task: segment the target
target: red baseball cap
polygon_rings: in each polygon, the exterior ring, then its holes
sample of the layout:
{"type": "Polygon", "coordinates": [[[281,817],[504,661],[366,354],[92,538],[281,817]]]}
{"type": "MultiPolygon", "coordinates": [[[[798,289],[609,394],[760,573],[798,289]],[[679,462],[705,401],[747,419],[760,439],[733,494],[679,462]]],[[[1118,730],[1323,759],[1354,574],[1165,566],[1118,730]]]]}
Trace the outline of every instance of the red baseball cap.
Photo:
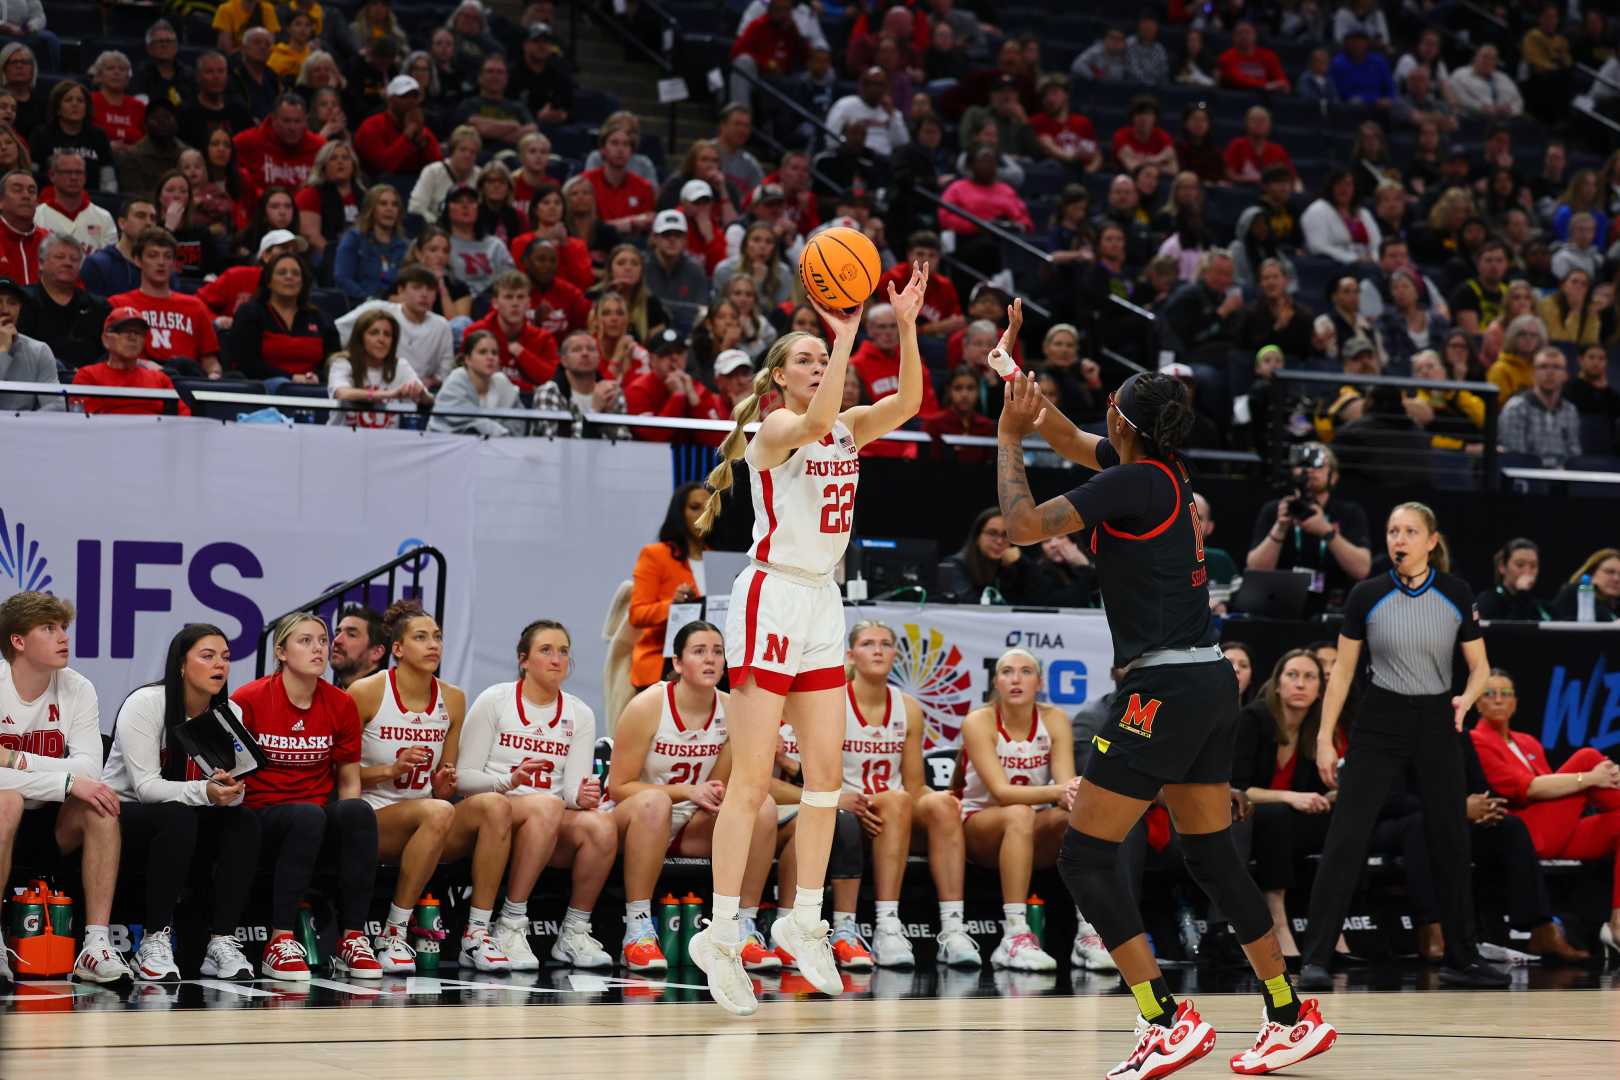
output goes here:
{"type": "Polygon", "coordinates": [[[139,323],[145,328],[149,329],[149,324],[140,311],[128,306],[113,308],[104,322],[103,333],[108,332],[130,323],[139,323]]]}

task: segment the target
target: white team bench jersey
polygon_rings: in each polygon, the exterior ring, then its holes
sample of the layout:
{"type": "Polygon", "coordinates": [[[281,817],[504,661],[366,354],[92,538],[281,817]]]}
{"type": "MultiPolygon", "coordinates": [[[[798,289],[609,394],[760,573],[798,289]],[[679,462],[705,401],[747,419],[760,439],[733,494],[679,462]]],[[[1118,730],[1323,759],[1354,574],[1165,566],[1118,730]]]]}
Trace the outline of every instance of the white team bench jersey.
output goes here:
{"type": "Polygon", "coordinates": [[[886,686],[887,696],[882,715],[863,716],[855,700],[854,685],[852,681],[846,687],[846,729],[842,747],[843,787],[845,791],[869,795],[902,788],[901,763],[907,732],[907,714],[903,691],[892,685],[886,686]]]}
{"type": "Polygon", "coordinates": [[[482,693],[469,711],[462,738],[462,791],[496,790],[515,796],[545,793],[557,795],[570,807],[575,806],[579,783],[590,775],[595,736],[594,713],[580,698],[561,690],[554,702],[539,705],[523,697],[523,679],[493,685],[482,693]],[[530,758],[541,762],[533,783],[507,787],[515,769],[530,758]]]}
{"type": "Polygon", "coordinates": [[[727,739],[723,704],[717,692],[710,713],[705,717],[682,716],[675,704],[675,682],[661,683],[663,694],[659,724],[642,766],[639,781],[651,785],[701,784],[710,778],[727,739]]]}
{"type": "Polygon", "coordinates": [[[403,703],[396,685],[396,669],[390,669],[386,676],[387,690],[375,716],[363,727],[361,765],[368,767],[389,765],[408,748],[425,747],[431,751],[430,761],[414,767],[405,774],[364,790],[363,797],[373,808],[380,809],[399,801],[429,797],[432,773],[439,765],[451,722],[438,679],[432,680],[427,708],[420,712],[409,710],[403,703]]]}
{"type": "Polygon", "coordinates": [[[749,553],[757,562],[796,569],[810,574],[828,575],[840,564],[847,549],[859,475],[860,463],[854,437],[840,420],[822,440],[796,449],[785,462],[769,470],[750,469],[750,481],[754,512],[753,543],[749,553]]]}
{"type": "MultiPolygon", "coordinates": [[[[1009,783],[1020,786],[1045,786],[1051,784],[1051,738],[1037,711],[1032,735],[1029,739],[1014,740],[1008,735],[998,706],[996,712],[996,752],[1001,767],[1009,783]]],[[[983,780],[968,757],[966,766],[962,804],[964,815],[998,805],[991,796],[983,780]]]]}

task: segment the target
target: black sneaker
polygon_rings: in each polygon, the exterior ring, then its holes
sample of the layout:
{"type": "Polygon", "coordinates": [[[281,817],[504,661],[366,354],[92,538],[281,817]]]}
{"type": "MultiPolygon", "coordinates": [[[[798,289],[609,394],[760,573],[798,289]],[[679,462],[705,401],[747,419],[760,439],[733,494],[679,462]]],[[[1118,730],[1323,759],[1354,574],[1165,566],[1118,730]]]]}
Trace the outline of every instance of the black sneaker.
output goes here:
{"type": "Polygon", "coordinates": [[[1507,988],[1511,983],[1511,976],[1506,972],[1481,960],[1476,958],[1465,967],[1446,966],[1439,972],[1439,982],[1444,986],[1455,988],[1478,989],[1498,989],[1507,988]]]}
{"type": "Polygon", "coordinates": [[[1314,991],[1331,991],[1333,987],[1333,976],[1327,967],[1319,964],[1306,963],[1302,967],[1295,983],[1296,987],[1301,990],[1314,991]]]}

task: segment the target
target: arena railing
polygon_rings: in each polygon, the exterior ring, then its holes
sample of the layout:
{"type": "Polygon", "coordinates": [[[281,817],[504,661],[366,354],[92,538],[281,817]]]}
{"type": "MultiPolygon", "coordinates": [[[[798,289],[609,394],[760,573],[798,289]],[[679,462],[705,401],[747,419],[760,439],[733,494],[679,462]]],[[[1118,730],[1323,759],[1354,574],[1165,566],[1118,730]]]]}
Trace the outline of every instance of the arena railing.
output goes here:
{"type": "MultiPolygon", "coordinates": [[[[1437,381],[1404,376],[1374,375],[1352,375],[1340,372],[1319,372],[1281,369],[1274,376],[1279,382],[1299,384],[1306,389],[1312,386],[1328,387],[1335,394],[1340,387],[1353,386],[1365,393],[1375,387],[1437,391],[1465,391],[1481,397],[1485,405],[1484,423],[1481,431],[1482,453],[1479,458],[1484,479],[1497,476],[1497,426],[1500,392],[1497,386],[1488,382],[1458,381],[1437,381]]],[[[1393,455],[1388,463],[1378,467],[1398,472],[1393,456],[1411,454],[1415,447],[1372,447],[1357,449],[1375,455],[1393,455]]],[[[1288,409],[1285,402],[1279,401],[1270,407],[1275,427],[1285,419],[1288,409]]],[[[1273,445],[1272,461],[1281,460],[1280,447],[1273,445]]],[[[1472,455],[1462,455],[1471,468],[1472,455]]],[[[1434,451],[1430,451],[1425,457],[1433,460],[1434,451]]]]}
{"type": "Polygon", "coordinates": [[[327,608],[332,609],[330,624],[336,627],[337,615],[346,597],[355,596],[360,604],[381,612],[397,598],[425,600],[421,583],[427,561],[433,564],[433,607],[429,613],[443,626],[446,592],[446,559],[438,549],[428,545],[416,545],[403,550],[394,558],[348,581],[331,587],[307,603],[298,605],[266,621],[258,636],[255,665],[256,678],[266,675],[272,637],[276,624],[287,615],[308,611],[327,618],[327,608]],[[396,596],[400,571],[409,575],[410,580],[402,597],[396,596]],[[383,593],[380,597],[373,594],[372,587],[384,579],[383,593]]]}
{"type": "MultiPolygon", "coordinates": [[[[604,11],[599,4],[585,0],[571,5],[571,56],[578,56],[577,39],[579,20],[585,16],[618,39],[630,50],[660,69],[664,80],[679,78],[679,73],[666,54],[672,49],[679,26],[674,17],[650,0],[638,0],[637,8],[655,15],[663,25],[661,36],[666,48],[662,53],[642,40],[618,17],[616,11],[604,11]]],[[[667,123],[668,129],[666,149],[672,154],[677,138],[679,105],[683,99],[668,101],[667,123]]],[[[622,2],[613,6],[622,10],[622,2]]]]}

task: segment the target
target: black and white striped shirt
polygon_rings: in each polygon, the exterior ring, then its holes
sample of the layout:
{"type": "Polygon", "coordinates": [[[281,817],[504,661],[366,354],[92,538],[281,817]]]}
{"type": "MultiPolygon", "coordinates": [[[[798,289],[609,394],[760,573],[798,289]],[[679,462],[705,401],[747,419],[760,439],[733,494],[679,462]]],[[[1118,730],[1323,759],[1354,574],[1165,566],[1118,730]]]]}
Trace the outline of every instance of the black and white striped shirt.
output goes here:
{"type": "Polygon", "coordinates": [[[1367,643],[1374,686],[1404,695],[1438,695],[1451,693],[1453,682],[1453,660],[1456,644],[1481,637],[1470,589],[1462,578],[1430,569],[1426,580],[1414,588],[1404,585],[1394,571],[1362,582],[1352,589],[1346,601],[1342,636],[1367,643]]]}

